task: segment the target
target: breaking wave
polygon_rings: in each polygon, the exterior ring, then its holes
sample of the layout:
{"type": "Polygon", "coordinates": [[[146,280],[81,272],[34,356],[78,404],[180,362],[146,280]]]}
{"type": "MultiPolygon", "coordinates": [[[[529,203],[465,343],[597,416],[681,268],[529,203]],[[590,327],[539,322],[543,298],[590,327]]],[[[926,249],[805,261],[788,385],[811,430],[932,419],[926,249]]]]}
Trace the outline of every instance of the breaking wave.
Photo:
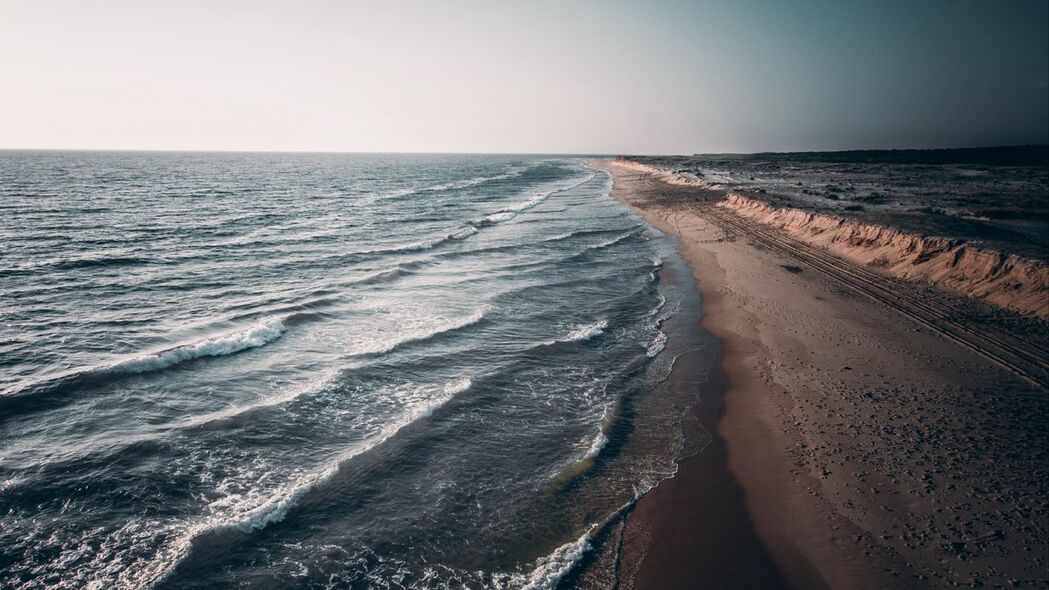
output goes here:
{"type": "Polygon", "coordinates": [[[482,322],[485,318],[486,308],[480,308],[465,316],[424,323],[414,329],[398,330],[398,336],[392,339],[378,339],[364,344],[353,353],[359,355],[372,355],[388,353],[408,344],[425,341],[442,335],[449,334],[482,322]]]}
{"type": "Polygon", "coordinates": [[[111,373],[141,373],[159,370],[198,358],[225,356],[246,350],[263,346],[281,337],[286,332],[285,319],[273,319],[258,324],[248,329],[187,344],[156,352],[130,358],[105,367],[99,370],[111,373]]]}
{"type": "Polygon", "coordinates": [[[106,365],[70,371],[60,375],[16,386],[13,390],[0,397],[0,407],[7,406],[37,394],[54,393],[82,382],[92,382],[116,375],[131,375],[158,371],[197,359],[226,356],[266,345],[280,338],[287,330],[287,324],[297,323],[309,318],[309,314],[298,313],[285,317],[266,320],[246,329],[179,345],[158,351],[129,356],[106,365]]]}
{"type": "Polygon", "coordinates": [[[553,590],[564,576],[571,571],[590,548],[592,537],[589,530],[580,537],[555,549],[551,554],[540,559],[532,573],[525,579],[520,587],[524,590],[553,590]]]}
{"type": "Polygon", "coordinates": [[[587,340],[603,333],[608,325],[608,321],[603,319],[596,322],[578,326],[571,330],[567,335],[558,341],[562,342],[573,342],[587,340]]]}
{"type": "Polygon", "coordinates": [[[491,182],[510,179],[521,175],[525,169],[519,169],[504,174],[489,176],[481,176],[455,181],[437,184],[425,187],[417,188],[408,188],[378,196],[379,200],[397,199],[420,194],[440,192],[473,187],[491,182]]]}

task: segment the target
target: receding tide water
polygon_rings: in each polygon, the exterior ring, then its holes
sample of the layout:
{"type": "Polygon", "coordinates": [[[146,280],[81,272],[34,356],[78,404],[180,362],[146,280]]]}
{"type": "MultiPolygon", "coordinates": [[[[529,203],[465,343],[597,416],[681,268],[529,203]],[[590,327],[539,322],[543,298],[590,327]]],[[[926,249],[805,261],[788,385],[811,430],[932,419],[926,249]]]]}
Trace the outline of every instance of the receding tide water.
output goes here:
{"type": "Polygon", "coordinates": [[[670,329],[683,294],[663,277],[662,262],[679,264],[669,243],[609,196],[610,177],[576,157],[34,152],[0,153],[0,586],[32,588],[394,587],[554,587],[584,554],[601,525],[674,470],[683,448],[681,417],[688,402],[660,389],[676,359],[696,344],[670,329]]]}

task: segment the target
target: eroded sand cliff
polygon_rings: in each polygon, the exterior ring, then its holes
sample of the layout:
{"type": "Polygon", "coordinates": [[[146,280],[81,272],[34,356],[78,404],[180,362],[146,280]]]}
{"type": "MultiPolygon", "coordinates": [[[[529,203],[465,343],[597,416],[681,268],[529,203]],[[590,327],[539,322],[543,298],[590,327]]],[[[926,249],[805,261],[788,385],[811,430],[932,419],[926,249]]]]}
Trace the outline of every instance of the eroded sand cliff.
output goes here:
{"type": "Polygon", "coordinates": [[[1042,262],[1004,253],[976,248],[961,240],[918,235],[893,228],[790,207],[777,207],[732,191],[719,205],[749,219],[780,229],[809,244],[824,248],[837,255],[868,266],[875,267],[894,276],[926,281],[938,286],[1001,306],[1049,319],[1049,266],[1042,262]]]}
{"type": "MultiPolygon", "coordinates": [[[[753,194],[738,190],[729,190],[719,206],[745,218],[784,231],[800,241],[826,250],[833,254],[895,277],[926,282],[944,290],[962,294],[1001,307],[1049,320],[1049,266],[1043,261],[975,244],[965,239],[921,233],[884,224],[850,218],[801,206],[773,204],[753,194]]],[[[649,164],[625,157],[618,157],[615,162],[617,166],[642,174],[650,175],[668,184],[722,190],[731,188],[682,170],[649,164]]]]}

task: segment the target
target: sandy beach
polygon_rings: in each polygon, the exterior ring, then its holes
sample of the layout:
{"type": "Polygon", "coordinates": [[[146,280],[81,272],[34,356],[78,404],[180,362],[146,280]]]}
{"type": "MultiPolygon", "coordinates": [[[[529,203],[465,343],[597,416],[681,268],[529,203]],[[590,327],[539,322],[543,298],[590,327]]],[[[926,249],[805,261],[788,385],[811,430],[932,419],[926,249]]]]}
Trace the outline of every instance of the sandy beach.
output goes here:
{"type": "MultiPolygon", "coordinates": [[[[650,224],[681,239],[680,253],[691,264],[702,299],[704,329],[720,340],[725,399],[702,409],[715,424],[716,439],[704,453],[682,463],[679,474],[643,498],[625,522],[620,555],[624,565],[618,587],[809,588],[1044,587],[1049,583],[1048,479],[1046,475],[1049,399],[1041,385],[993,360],[992,356],[909,312],[908,304],[878,294],[895,288],[890,279],[854,279],[862,270],[716,206],[725,193],[682,184],[609,162],[595,163],[614,174],[614,195],[634,208],[650,224]],[[754,575],[741,576],[736,549],[754,557],[754,575]],[[761,544],[736,528],[749,524],[761,544]],[[764,554],[775,567],[762,569],[764,554]],[[736,500],[745,513],[733,514],[736,500]]],[[[954,297],[947,302],[960,309],[966,302],[954,297]]]]}

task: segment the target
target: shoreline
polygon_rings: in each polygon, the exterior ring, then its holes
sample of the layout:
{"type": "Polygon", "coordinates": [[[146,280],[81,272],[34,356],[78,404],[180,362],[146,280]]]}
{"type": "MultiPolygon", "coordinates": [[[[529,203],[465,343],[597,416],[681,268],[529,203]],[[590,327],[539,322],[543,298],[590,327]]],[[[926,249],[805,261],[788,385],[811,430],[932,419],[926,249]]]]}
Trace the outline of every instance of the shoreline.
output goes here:
{"type": "Polygon", "coordinates": [[[555,587],[596,589],[617,588],[787,588],[786,584],[749,520],[741,489],[729,471],[724,441],[717,431],[728,383],[720,366],[722,354],[717,339],[702,328],[704,310],[696,284],[694,266],[681,255],[681,240],[644,220],[638,219],[674,242],[674,253],[664,258],[660,273],[665,286],[677,293],[675,300],[680,309],[662,326],[670,340],[662,354],[670,354],[672,368],[666,379],[646,393],[645,403],[679,408],[682,447],[675,462],[675,473],[662,480],[592,531],[589,550],[555,587]],[[723,586],[710,583],[709,573],[717,571],[724,580],[723,586]]]}
{"type": "MultiPolygon", "coordinates": [[[[622,186],[621,172],[603,162],[590,162],[613,175],[613,197],[629,206],[649,225],[677,239],[677,254],[687,267],[692,290],[698,295],[699,317],[698,327],[717,346],[714,362],[697,403],[691,408],[693,428],[686,436],[709,436],[709,443],[702,451],[679,461],[677,474],[646,493],[623,520],[617,559],[626,564],[618,569],[634,570],[628,578],[620,577],[616,586],[656,590],[694,587],[734,589],[827,588],[810,566],[800,562],[793,567],[793,577],[773,557],[753,521],[744,490],[729,457],[733,442],[722,429],[732,410],[734,385],[741,380],[734,362],[736,343],[720,328],[725,320],[723,295],[713,286],[719,282],[704,273],[722,270],[699,255],[679,230],[634,203],[622,193],[631,190],[622,186]]],[[[694,186],[687,183],[668,182],[666,175],[657,175],[658,181],[681,186],[694,186]]]]}
{"type": "MultiPolygon", "coordinates": [[[[798,588],[919,588],[951,584],[996,584],[1049,578],[1045,560],[1034,558],[1048,543],[1037,514],[1044,514],[1045,483],[1025,472],[1044,459],[1041,451],[1027,447],[1044,436],[1045,396],[975,355],[914,326],[885,307],[863,299],[704,217],[701,210],[722,199],[723,193],[692,186],[671,185],[656,176],[602,162],[591,163],[614,174],[613,196],[631,206],[647,223],[680,239],[679,253],[692,268],[703,311],[701,326],[721,343],[720,367],[726,382],[723,411],[704,395],[701,412],[716,412],[716,439],[723,439],[729,480],[740,489],[746,518],[772,560],[783,585],[798,588]],[[884,432],[917,431],[968,404],[978,404],[973,414],[931,427],[936,439],[952,442],[928,448],[928,442],[884,440],[884,432]],[[999,494],[976,502],[956,484],[1000,487],[999,494]],[[988,483],[981,453],[1002,459],[1001,468],[988,483]],[[1017,440],[994,440],[990,446],[971,434],[993,438],[998,427],[1012,428],[1017,440]],[[1029,518],[993,520],[986,515],[1003,508],[1018,510],[1029,518]],[[1032,515],[1039,526],[1028,527],[1032,515]]],[[[711,544],[721,541],[710,525],[712,509],[695,506],[712,501],[700,462],[717,446],[681,463],[677,477],[664,482],[640,500],[622,527],[650,531],[647,548],[631,552],[623,546],[622,560],[639,559],[637,582],[619,587],[748,587],[733,577],[730,564],[711,558],[711,544]]],[[[767,579],[750,587],[779,587],[767,579]]]]}

